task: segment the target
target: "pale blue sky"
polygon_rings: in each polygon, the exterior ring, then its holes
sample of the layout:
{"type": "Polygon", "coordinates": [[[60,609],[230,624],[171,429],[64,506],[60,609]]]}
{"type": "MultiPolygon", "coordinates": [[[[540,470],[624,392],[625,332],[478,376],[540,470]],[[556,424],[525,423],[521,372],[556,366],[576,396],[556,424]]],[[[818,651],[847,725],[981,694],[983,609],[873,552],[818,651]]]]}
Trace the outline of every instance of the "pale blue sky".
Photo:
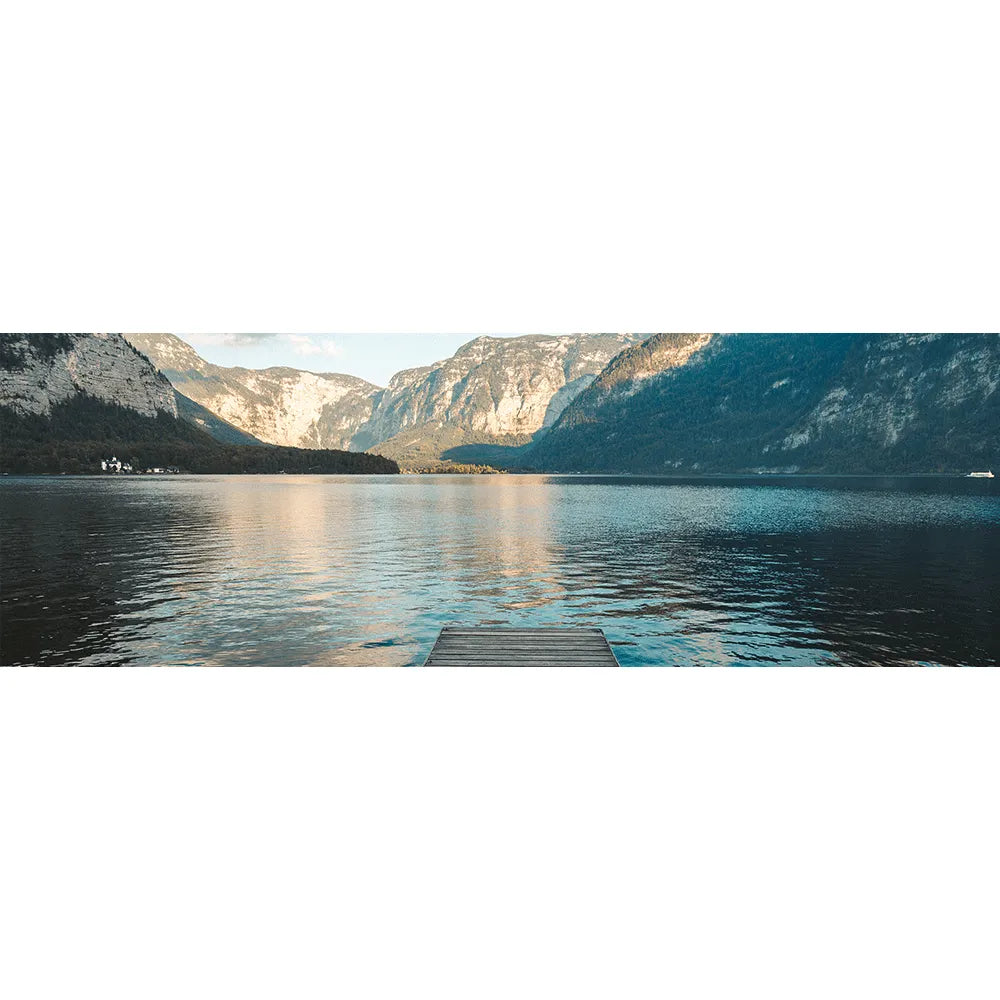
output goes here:
{"type": "Polygon", "coordinates": [[[219,365],[258,368],[285,366],[317,372],[336,372],[357,376],[384,387],[392,375],[403,369],[427,365],[450,356],[463,344],[473,339],[477,334],[437,334],[433,333],[393,334],[213,334],[179,333],[179,337],[188,343],[206,360],[219,365]]]}

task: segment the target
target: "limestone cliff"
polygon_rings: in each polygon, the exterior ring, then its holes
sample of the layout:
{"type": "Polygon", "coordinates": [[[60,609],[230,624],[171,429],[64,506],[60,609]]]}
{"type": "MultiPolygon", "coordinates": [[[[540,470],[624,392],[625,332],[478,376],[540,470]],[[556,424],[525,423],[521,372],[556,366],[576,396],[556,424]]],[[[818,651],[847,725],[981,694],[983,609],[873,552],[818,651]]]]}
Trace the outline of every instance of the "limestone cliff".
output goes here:
{"type": "Polygon", "coordinates": [[[469,442],[526,442],[537,432],[552,425],[569,402],[582,391],[617,353],[642,339],[634,334],[588,334],[559,336],[479,337],[460,348],[452,357],[430,365],[397,373],[384,389],[348,375],[275,368],[260,370],[221,367],[207,362],[179,338],[166,334],[127,334],[129,341],[149,357],[181,392],[230,423],[266,442],[304,447],[349,447],[354,450],[372,449],[404,459],[408,457],[437,458],[445,449],[469,442]]]}
{"type": "Polygon", "coordinates": [[[359,442],[366,447],[395,439],[404,451],[408,440],[426,439],[440,432],[453,444],[460,440],[527,440],[538,431],[552,425],[562,411],[623,348],[641,339],[633,334],[582,334],[558,336],[532,335],[508,338],[482,336],[461,347],[452,357],[430,366],[397,373],[379,398],[370,420],[359,430],[359,442]]]}
{"type": "Polygon", "coordinates": [[[148,357],[180,392],[231,424],[267,443],[309,448],[347,448],[360,425],[370,417],[379,388],[363,379],[341,374],[312,372],[280,367],[259,370],[214,365],[200,357],[195,350],[179,338],[169,334],[133,334],[125,335],[129,342],[148,357]]]}
{"type": "Polygon", "coordinates": [[[660,333],[624,350],[610,361],[594,380],[592,384],[573,401],[564,421],[566,426],[593,418],[599,408],[605,405],[613,398],[622,398],[636,392],[645,380],[686,364],[698,352],[711,342],[714,334],[674,333],[660,333]]]}
{"type": "Polygon", "coordinates": [[[161,411],[177,418],[178,408],[174,391],[169,381],[157,371],[117,333],[73,334],[25,334],[7,333],[0,336],[0,405],[8,406],[20,415],[48,415],[55,403],[62,402],[84,392],[103,401],[120,404],[145,416],[154,416],[161,411]]]}

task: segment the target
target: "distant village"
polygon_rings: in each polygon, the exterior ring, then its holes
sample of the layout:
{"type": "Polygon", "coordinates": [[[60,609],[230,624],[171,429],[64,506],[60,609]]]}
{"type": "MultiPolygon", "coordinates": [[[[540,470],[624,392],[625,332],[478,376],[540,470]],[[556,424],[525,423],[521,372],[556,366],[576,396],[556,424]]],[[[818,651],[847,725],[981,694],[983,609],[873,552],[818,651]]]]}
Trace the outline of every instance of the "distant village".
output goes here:
{"type": "Polygon", "coordinates": [[[102,473],[115,474],[179,474],[181,470],[173,466],[167,467],[135,468],[131,462],[124,462],[113,455],[110,459],[102,459],[100,464],[102,473]]]}

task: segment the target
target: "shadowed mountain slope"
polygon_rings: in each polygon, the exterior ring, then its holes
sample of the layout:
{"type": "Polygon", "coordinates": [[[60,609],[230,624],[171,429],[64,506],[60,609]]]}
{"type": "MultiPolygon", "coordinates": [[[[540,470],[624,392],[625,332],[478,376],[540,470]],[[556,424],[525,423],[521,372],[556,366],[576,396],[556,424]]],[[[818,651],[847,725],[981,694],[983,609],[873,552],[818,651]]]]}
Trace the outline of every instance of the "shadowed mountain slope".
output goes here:
{"type": "Polygon", "coordinates": [[[591,387],[569,405],[551,430],[527,450],[526,463],[543,470],[653,473],[765,471],[851,473],[922,473],[971,471],[1000,463],[1000,334],[727,334],[704,337],[693,350],[687,335],[658,336],[614,359],[591,387]]]}

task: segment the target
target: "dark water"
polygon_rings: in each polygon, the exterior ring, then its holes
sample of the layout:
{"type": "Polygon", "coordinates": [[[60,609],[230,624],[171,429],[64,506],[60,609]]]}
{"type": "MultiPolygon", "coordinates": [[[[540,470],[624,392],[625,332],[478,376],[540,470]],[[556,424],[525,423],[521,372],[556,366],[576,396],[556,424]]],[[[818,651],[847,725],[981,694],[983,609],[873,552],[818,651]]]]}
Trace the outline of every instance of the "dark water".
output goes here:
{"type": "Polygon", "coordinates": [[[0,479],[0,658],[4,664],[153,665],[420,664],[446,623],[593,624],[603,627],[623,665],[999,664],[1000,647],[1000,480],[810,479],[669,480],[583,477],[282,477],[10,478],[0,479]]]}

